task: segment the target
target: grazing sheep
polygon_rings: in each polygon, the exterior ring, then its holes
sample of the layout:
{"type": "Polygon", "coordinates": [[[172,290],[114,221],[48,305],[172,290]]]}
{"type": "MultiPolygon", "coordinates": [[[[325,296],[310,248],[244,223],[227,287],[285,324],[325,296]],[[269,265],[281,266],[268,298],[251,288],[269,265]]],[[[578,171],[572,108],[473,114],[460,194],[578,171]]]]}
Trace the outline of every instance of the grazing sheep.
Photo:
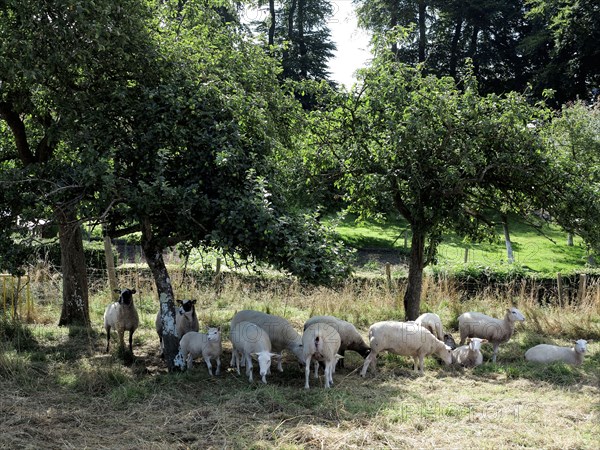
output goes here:
{"type": "Polygon", "coordinates": [[[302,338],[303,349],[305,360],[305,389],[309,389],[310,362],[314,359],[314,364],[315,378],[318,378],[318,373],[319,361],[324,362],[325,366],[324,374],[325,376],[325,387],[330,388],[333,383],[333,378],[332,376],[336,362],[341,356],[337,354],[341,344],[341,339],[340,335],[336,329],[326,323],[317,322],[309,325],[304,331],[302,338]]]}
{"type": "Polygon", "coordinates": [[[417,318],[414,322],[419,325],[427,329],[439,340],[444,341],[444,336],[442,322],[440,318],[437,314],[433,313],[424,313],[417,318]]]}
{"type": "Polygon", "coordinates": [[[262,382],[266,384],[266,375],[270,372],[271,358],[280,356],[271,352],[271,342],[267,333],[255,324],[246,321],[242,321],[235,324],[232,323],[230,337],[233,345],[232,358],[236,365],[237,373],[240,374],[240,359],[243,358],[246,366],[246,374],[251,382],[253,381],[252,370],[252,356],[256,357],[258,361],[260,374],[262,382]]]}
{"type": "Polygon", "coordinates": [[[525,354],[525,360],[540,363],[550,363],[560,361],[573,365],[581,365],[583,362],[584,356],[587,350],[587,345],[588,341],[581,339],[576,341],[574,347],[563,347],[545,344],[540,344],[529,349],[525,354]]]}
{"type": "Polygon", "coordinates": [[[443,337],[443,342],[447,345],[453,350],[457,348],[456,342],[455,341],[453,337],[450,333],[446,333],[443,337]]]}
{"type": "MultiPolygon", "coordinates": [[[[188,332],[192,331],[199,332],[199,323],[195,308],[196,300],[177,300],[177,304],[181,305],[177,308],[175,316],[176,328],[176,336],[181,338],[183,336],[188,332]]],[[[159,337],[161,356],[163,356],[164,352],[162,337],[162,333],[163,327],[160,309],[158,310],[155,322],[156,331],[159,337]]]]}
{"type": "Polygon", "coordinates": [[[117,289],[114,291],[119,293],[119,299],[115,302],[108,305],[104,314],[104,325],[107,335],[107,343],[106,352],[109,352],[110,338],[110,332],[113,327],[116,330],[119,337],[120,348],[124,348],[124,332],[129,330],[129,349],[132,354],[132,338],[133,334],[139,325],[139,317],[133,301],[133,295],[137,291],[134,289],[127,289],[121,290],[117,289]]]}
{"type": "Polygon", "coordinates": [[[481,344],[489,342],[485,339],[475,338],[466,338],[467,345],[462,346],[457,348],[452,351],[453,361],[464,367],[471,368],[481,365],[483,362],[483,356],[481,352],[481,344]]]}
{"type": "Polygon", "coordinates": [[[511,338],[514,331],[515,322],[525,320],[521,312],[516,308],[513,307],[506,310],[506,314],[503,320],[491,317],[481,313],[473,312],[468,312],[459,316],[460,345],[464,344],[467,337],[476,337],[488,340],[494,347],[492,360],[495,364],[499,345],[506,342],[511,338]]]}
{"type": "Polygon", "coordinates": [[[371,350],[370,354],[366,358],[361,372],[361,376],[365,377],[369,364],[375,371],[377,355],[384,350],[403,356],[412,356],[414,361],[414,370],[423,373],[423,367],[424,357],[434,354],[441,358],[447,364],[452,363],[452,355],[450,349],[443,342],[438,339],[428,330],[412,322],[383,321],[373,324],[369,329],[369,335],[371,350]]]}
{"type": "MultiPolygon", "coordinates": [[[[281,317],[253,310],[242,310],[234,315],[231,322],[232,329],[237,324],[243,321],[253,323],[265,331],[270,339],[273,352],[281,353],[284,350],[291,351],[298,359],[301,364],[304,364],[304,356],[302,348],[302,339],[299,334],[287,320],[281,317]]],[[[278,371],[283,372],[281,357],[278,360],[278,371]]],[[[231,363],[232,367],[234,363],[233,354],[231,363]]]]}
{"type": "Polygon", "coordinates": [[[307,320],[304,326],[304,332],[311,325],[315,323],[325,323],[331,326],[339,333],[341,340],[340,347],[338,353],[343,357],[340,360],[340,366],[344,368],[344,362],[345,350],[351,350],[357,352],[364,358],[369,354],[370,350],[357,330],[354,325],[346,321],[337,318],[333,316],[325,315],[327,316],[314,316],[307,320]]]}
{"type": "Polygon", "coordinates": [[[207,334],[191,331],[182,336],[179,346],[179,353],[181,357],[180,361],[187,362],[187,368],[191,369],[193,365],[193,359],[202,356],[207,366],[209,374],[213,377],[211,359],[216,360],[217,367],[216,370],[216,375],[220,375],[222,348],[220,327],[209,327],[207,334]]]}

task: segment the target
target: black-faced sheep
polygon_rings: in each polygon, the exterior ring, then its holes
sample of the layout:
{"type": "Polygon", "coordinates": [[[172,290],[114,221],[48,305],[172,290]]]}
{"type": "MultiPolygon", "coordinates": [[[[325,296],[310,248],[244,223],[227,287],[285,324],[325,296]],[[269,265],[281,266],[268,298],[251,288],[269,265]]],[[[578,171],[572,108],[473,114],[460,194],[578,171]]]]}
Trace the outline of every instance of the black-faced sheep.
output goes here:
{"type": "MultiPolygon", "coordinates": [[[[188,332],[192,331],[199,332],[199,322],[195,308],[196,300],[177,300],[178,308],[176,308],[175,319],[176,336],[180,338],[188,332]]],[[[159,337],[160,348],[162,357],[164,351],[162,339],[163,326],[160,308],[156,316],[155,323],[156,331],[159,337]]]]}
{"type": "Polygon", "coordinates": [[[121,348],[124,348],[124,335],[125,331],[129,331],[129,349],[132,354],[132,338],[133,334],[139,325],[139,317],[133,301],[133,295],[137,291],[133,289],[118,290],[114,290],[120,294],[118,300],[108,305],[104,314],[104,326],[107,336],[107,343],[106,352],[109,352],[110,340],[110,333],[111,329],[115,329],[118,335],[121,348]]]}

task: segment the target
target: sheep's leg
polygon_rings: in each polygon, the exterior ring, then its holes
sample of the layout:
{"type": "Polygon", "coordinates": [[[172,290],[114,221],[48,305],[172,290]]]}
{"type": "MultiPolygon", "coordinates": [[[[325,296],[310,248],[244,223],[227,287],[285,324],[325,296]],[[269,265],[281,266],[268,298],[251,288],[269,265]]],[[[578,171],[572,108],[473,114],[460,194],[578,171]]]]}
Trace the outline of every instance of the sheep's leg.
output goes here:
{"type": "Polygon", "coordinates": [[[494,364],[496,363],[496,359],[499,347],[499,343],[494,343],[493,350],[492,361],[494,364]]]}
{"type": "Polygon", "coordinates": [[[418,371],[418,365],[419,357],[417,356],[413,356],[413,369],[414,371],[418,371]]]}
{"type": "Polygon", "coordinates": [[[216,360],[217,365],[216,374],[217,376],[220,375],[221,371],[221,361],[220,357],[217,357],[216,360]]]}
{"type": "Polygon", "coordinates": [[[314,378],[317,379],[318,379],[319,376],[318,375],[319,362],[316,359],[314,362],[314,378]]]}
{"type": "Polygon", "coordinates": [[[187,352],[187,359],[186,357],[187,364],[187,368],[191,370],[193,366],[193,357],[191,353],[192,352],[187,352]]]}
{"type": "Polygon", "coordinates": [[[336,362],[334,361],[327,361],[325,364],[325,388],[329,388],[334,385],[333,384],[333,380],[332,375],[334,367],[336,362]]]}
{"type": "Polygon", "coordinates": [[[210,361],[210,356],[206,356],[205,355],[204,360],[207,366],[209,375],[212,376],[213,376],[212,365],[210,361]]]}
{"type": "Polygon", "coordinates": [[[238,351],[239,350],[234,349],[233,351],[234,353],[235,363],[238,375],[241,375],[240,370],[240,355],[238,351]]]}
{"type": "Polygon", "coordinates": [[[309,385],[310,369],[311,356],[309,356],[306,358],[305,365],[305,389],[309,389],[309,385]]]}
{"type": "Polygon", "coordinates": [[[107,354],[109,352],[110,338],[110,327],[106,327],[107,339],[107,343],[106,350],[107,354]]]}
{"type": "Polygon", "coordinates": [[[374,371],[376,366],[376,359],[377,355],[376,352],[372,351],[371,352],[365,359],[362,370],[361,371],[361,377],[365,377],[367,370],[370,365],[372,366],[372,371],[374,371]]]}
{"type": "Polygon", "coordinates": [[[134,331],[132,330],[130,330],[129,335],[129,349],[132,354],[133,354],[132,347],[132,339],[134,331]]]}
{"type": "MultiPolygon", "coordinates": [[[[344,359],[342,358],[343,359],[336,360],[333,371],[335,374],[335,368],[338,363],[340,368],[344,368],[344,359]]],[[[339,355],[343,357],[345,356],[345,349],[340,349],[338,352],[339,355]]]]}
{"type": "Polygon", "coordinates": [[[243,355],[245,356],[246,366],[246,374],[248,377],[250,382],[254,381],[253,380],[253,378],[252,369],[253,369],[251,357],[250,355],[243,355]]]}
{"type": "Polygon", "coordinates": [[[283,372],[282,361],[282,352],[277,359],[278,360],[277,365],[277,369],[279,372],[283,372]]]}
{"type": "MultiPolygon", "coordinates": [[[[236,366],[236,352],[233,348],[232,355],[230,362],[230,367],[232,368],[236,366]]],[[[239,366],[238,368],[238,375],[239,373],[239,366]]]]}
{"type": "Polygon", "coordinates": [[[419,358],[419,369],[420,373],[423,373],[424,369],[424,355],[420,355],[419,358]]]}

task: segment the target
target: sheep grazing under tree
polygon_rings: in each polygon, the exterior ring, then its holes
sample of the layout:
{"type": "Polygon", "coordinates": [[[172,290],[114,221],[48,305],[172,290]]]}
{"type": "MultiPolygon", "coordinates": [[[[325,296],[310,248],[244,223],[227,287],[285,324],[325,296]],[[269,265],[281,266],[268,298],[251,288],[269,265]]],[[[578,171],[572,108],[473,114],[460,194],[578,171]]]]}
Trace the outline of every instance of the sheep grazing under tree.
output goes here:
{"type": "Polygon", "coordinates": [[[230,338],[233,346],[232,353],[232,363],[235,363],[237,373],[240,374],[240,362],[242,358],[245,362],[246,370],[246,374],[251,382],[253,381],[252,368],[252,357],[257,358],[259,365],[259,370],[262,382],[266,384],[266,375],[270,372],[271,358],[281,356],[271,352],[271,342],[267,333],[255,324],[246,321],[242,321],[231,325],[230,338]]]}
{"type": "Polygon", "coordinates": [[[333,316],[326,315],[324,316],[314,316],[307,320],[304,325],[304,332],[311,325],[315,323],[326,323],[337,331],[341,339],[340,349],[336,352],[342,357],[339,362],[341,367],[344,367],[344,362],[345,350],[351,350],[357,352],[364,358],[369,354],[370,350],[357,330],[354,325],[346,321],[337,318],[333,316]]]}
{"type": "Polygon", "coordinates": [[[326,323],[317,322],[309,325],[304,331],[302,338],[302,342],[305,360],[305,389],[309,389],[310,362],[314,359],[314,370],[315,378],[318,379],[318,372],[319,362],[323,362],[325,366],[324,374],[325,378],[325,387],[330,388],[333,384],[333,374],[336,362],[343,357],[337,353],[341,344],[341,338],[339,333],[333,327],[326,323]]]}
{"type": "Polygon", "coordinates": [[[466,345],[457,348],[452,351],[453,361],[464,367],[471,368],[481,365],[483,362],[483,356],[481,352],[481,344],[489,342],[485,339],[475,338],[467,338],[466,345]]]}
{"type": "Polygon", "coordinates": [[[115,329],[118,335],[121,348],[124,348],[124,335],[125,331],[129,331],[129,350],[132,354],[132,340],[133,334],[139,325],[139,317],[133,301],[133,294],[137,293],[135,289],[129,289],[119,290],[114,290],[120,294],[118,300],[108,305],[104,314],[104,326],[107,336],[107,343],[106,352],[109,352],[110,340],[110,335],[111,329],[115,329]]]}
{"type": "MultiPolygon", "coordinates": [[[[270,340],[273,352],[280,353],[284,350],[291,351],[296,357],[301,364],[304,364],[304,356],[302,348],[302,339],[299,333],[293,327],[290,322],[281,317],[253,310],[242,310],[235,314],[231,321],[232,328],[237,324],[243,321],[253,323],[262,329],[266,332],[270,340]]],[[[278,359],[278,371],[283,372],[281,358],[278,359]]]]}
{"type": "Polygon", "coordinates": [[[506,310],[505,319],[499,319],[491,317],[481,313],[473,312],[468,312],[463,314],[458,317],[460,337],[460,344],[462,347],[467,337],[477,337],[486,340],[493,345],[493,353],[492,360],[495,364],[498,351],[499,345],[508,341],[513,335],[516,322],[525,320],[523,314],[516,308],[513,307],[506,310]]]}
{"type": "MultiPolygon", "coordinates": [[[[199,322],[195,308],[196,300],[176,300],[179,305],[176,311],[175,317],[176,325],[176,336],[180,338],[190,331],[199,332],[199,322]]],[[[161,356],[163,356],[164,351],[162,338],[163,324],[160,309],[158,310],[155,322],[156,331],[159,337],[161,356]]]]}
{"type": "Polygon", "coordinates": [[[540,344],[529,349],[525,354],[525,359],[528,361],[547,364],[559,361],[573,365],[582,365],[587,348],[588,341],[581,339],[576,341],[573,347],[563,347],[546,344],[540,344]]]}
{"type": "Polygon", "coordinates": [[[175,358],[183,368],[187,365],[188,370],[192,368],[194,359],[201,356],[204,360],[208,369],[209,375],[213,376],[211,359],[216,360],[216,375],[220,375],[221,363],[222,347],[220,327],[209,327],[206,334],[193,331],[188,332],[181,338],[179,346],[179,354],[180,358],[175,358]]]}
{"type": "Polygon", "coordinates": [[[424,357],[435,354],[446,364],[451,364],[452,360],[452,354],[450,348],[437,338],[428,330],[413,322],[384,321],[373,324],[369,329],[369,337],[371,349],[370,353],[366,358],[361,372],[361,376],[365,376],[369,365],[375,371],[377,356],[380,352],[387,351],[404,356],[412,356],[414,363],[414,370],[423,373],[424,357]]]}

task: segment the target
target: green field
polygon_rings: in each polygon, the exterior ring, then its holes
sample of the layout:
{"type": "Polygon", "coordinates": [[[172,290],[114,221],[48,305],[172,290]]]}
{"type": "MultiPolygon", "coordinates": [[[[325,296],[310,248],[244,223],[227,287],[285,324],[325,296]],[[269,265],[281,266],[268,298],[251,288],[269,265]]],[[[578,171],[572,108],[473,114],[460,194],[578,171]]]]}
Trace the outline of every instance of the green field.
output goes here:
{"type": "MultiPolygon", "coordinates": [[[[531,226],[513,219],[509,224],[514,255],[516,264],[532,272],[541,272],[548,273],[576,271],[586,267],[587,257],[585,246],[580,238],[575,237],[573,246],[567,246],[567,233],[556,226],[546,225],[539,231],[531,226]]],[[[408,231],[407,246],[410,246],[410,233],[406,221],[394,220],[381,223],[370,221],[356,223],[354,217],[348,217],[337,225],[336,229],[347,244],[355,248],[397,249],[403,254],[409,251],[405,246],[405,236],[408,231]]],[[[507,258],[502,229],[498,227],[496,240],[491,243],[480,243],[466,242],[455,234],[446,234],[438,250],[438,266],[455,266],[464,264],[465,249],[468,249],[468,263],[483,266],[497,266],[506,265],[507,258]]]]}

